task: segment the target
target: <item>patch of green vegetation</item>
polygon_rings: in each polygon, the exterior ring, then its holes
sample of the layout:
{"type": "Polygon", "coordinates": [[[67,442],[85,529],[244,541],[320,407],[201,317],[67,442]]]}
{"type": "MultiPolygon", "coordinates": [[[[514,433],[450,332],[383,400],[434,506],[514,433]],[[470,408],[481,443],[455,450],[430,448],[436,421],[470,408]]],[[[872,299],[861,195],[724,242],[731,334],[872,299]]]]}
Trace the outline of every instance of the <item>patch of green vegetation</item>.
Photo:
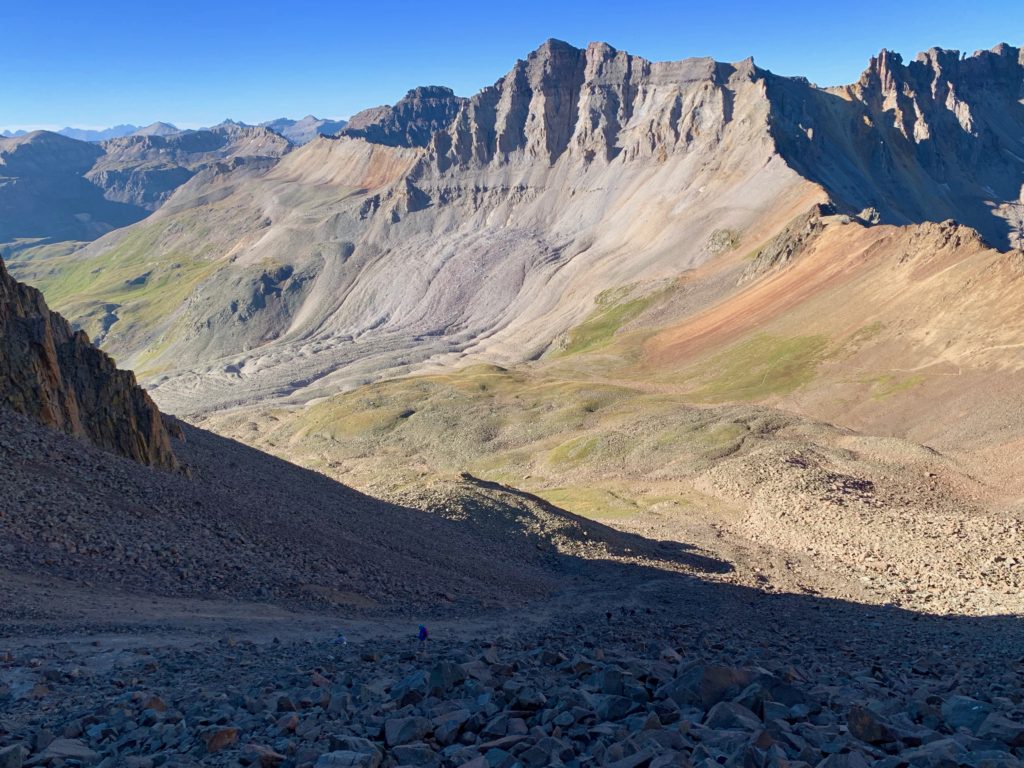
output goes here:
{"type": "Polygon", "coordinates": [[[43,261],[66,256],[86,246],[88,242],[78,241],[63,241],[52,243],[39,240],[21,239],[8,244],[0,244],[0,253],[13,264],[24,266],[29,262],[36,260],[43,261]]]}
{"type": "Polygon", "coordinates": [[[749,429],[745,424],[733,422],[713,424],[708,428],[698,431],[694,436],[693,444],[698,454],[705,460],[713,460],[723,458],[737,452],[741,447],[745,438],[749,435],[749,429]]]}
{"type": "Polygon", "coordinates": [[[577,515],[591,519],[600,520],[631,517],[640,512],[640,508],[633,502],[609,490],[597,487],[560,487],[550,489],[534,490],[534,494],[560,508],[577,515]]]}
{"type": "Polygon", "coordinates": [[[609,344],[622,327],[640,315],[657,301],[661,299],[674,289],[674,285],[666,285],[646,295],[638,295],[638,285],[632,284],[602,291],[595,299],[596,308],[583,322],[570,330],[564,345],[558,352],[558,356],[568,356],[601,348],[609,344]]]}
{"type": "Polygon", "coordinates": [[[882,333],[886,327],[885,323],[876,321],[858,329],[845,339],[832,350],[828,357],[839,359],[850,357],[882,333]]]}
{"type": "Polygon", "coordinates": [[[550,464],[560,467],[568,467],[578,466],[590,459],[599,446],[599,438],[585,436],[572,439],[563,443],[549,453],[548,460],[550,464]]]}
{"type": "MultiPolygon", "coordinates": [[[[93,337],[102,330],[101,323],[107,313],[102,307],[116,305],[117,322],[110,326],[108,339],[126,334],[143,335],[165,321],[182,305],[197,284],[209,277],[219,266],[209,258],[209,248],[202,248],[197,252],[174,251],[164,254],[158,247],[168,225],[160,222],[136,228],[108,249],[86,259],[75,253],[34,260],[26,267],[37,271],[35,285],[43,291],[49,304],[74,321],[81,321],[85,330],[93,337]],[[152,254],[160,252],[158,260],[152,254]]],[[[155,357],[159,350],[153,348],[147,351],[147,358],[155,357]]]]}
{"type": "Polygon", "coordinates": [[[926,377],[920,374],[901,377],[894,374],[885,374],[877,376],[860,378],[860,382],[871,386],[871,397],[875,400],[881,400],[902,393],[920,385],[924,382],[926,377]]]}
{"type": "Polygon", "coordinates": [[[716,356],[701,367],[711,375],[703,385],[691,393],[695,398],[710,402],[719,402],[731,400],[753,400],[791,392],[812,380],[828,346],[828,339],[823,336],[778,337],[764,333],[759,333],[716,356]]]}
{"type": "Polygon", "coordinates": [[[325,414],[318,414],[321,418],[314,418],[307,421],[306,428],[308,433],[327,437],[333,440],[383,434],[407,419],[406,413],[408,409],[392,407],[368,407],[364,409],[343,407],[334,409],[325,414]]]}
{"type": "Polygon", "coordinates": [[[876,321],[859,329],[851,335],[849,342],[859,344],[873,339],[879,335],[886,327],[885,323],[880,321],[876,321]]]}
{"type": "Polygon", "coordinates": [[[559,353],[565,355],[577,354],[599,348],[609,343],[621,327],[641,314],[651,303],[651,298],[638,298],[618,305],[596,310],[581,324],[571,330],[565,347],[559,353]]]}

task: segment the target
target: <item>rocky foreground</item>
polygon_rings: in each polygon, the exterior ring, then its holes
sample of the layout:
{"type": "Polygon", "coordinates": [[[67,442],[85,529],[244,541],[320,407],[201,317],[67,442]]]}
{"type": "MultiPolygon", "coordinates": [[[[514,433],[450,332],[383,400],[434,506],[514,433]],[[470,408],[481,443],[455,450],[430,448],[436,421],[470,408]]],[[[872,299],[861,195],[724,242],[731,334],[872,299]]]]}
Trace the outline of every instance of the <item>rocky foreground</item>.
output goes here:
{"type": "Polygon", "coordinates": [[[471,766],[475,768],[564,766],[734,766],[748,768],[775,766],[958,766],[987,767],[1019,765],[1024,754],[1021,636],[1018,620],[939,618],[795,596],[765,596],[746,589],[631,571],[604,572],[584,590],[534,609],[535,622],[511,614],[472,625],[437,625],[425,651],[416,648],[415,623],[350,627],[347,645],[325,636],[299,641],[233,639],[225,635],[186,647],[160,637],[49,644],[8,638],[0,664],[0,766],[294,766],[471,766]]]}

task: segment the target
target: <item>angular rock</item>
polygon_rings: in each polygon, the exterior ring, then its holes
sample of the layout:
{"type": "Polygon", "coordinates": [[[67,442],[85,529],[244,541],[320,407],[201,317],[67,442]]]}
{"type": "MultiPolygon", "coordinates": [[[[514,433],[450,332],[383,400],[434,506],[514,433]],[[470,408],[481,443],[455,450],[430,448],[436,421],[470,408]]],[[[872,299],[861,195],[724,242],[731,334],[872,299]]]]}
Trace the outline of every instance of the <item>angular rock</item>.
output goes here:
{"type": "Polygon", "coordinates": [[[993,711],[992,706],[986,703],[970,697],[959,695],[954,695],[945,700],[941,706],[941,712],[946,725],[954,731],[965,728],[975,733],[982,723],[993,711]]]}
{"type": "Polygon", "coordinates": [[[732,702],[720,702],[712,707],[705,718],[704,726],[718,730],[741,730],[754,731],[762,728],[762,722],[754,713],[742,705],[732,702]]]}
{"type": "Polygon", "coordinates": [[[320,755],[314,764],[314,768],[379,768],[382,758],[379,752],[375,754],[353,751],[340,750],[320,755]]]}
{"type": "Polygon", "coordinates": [[[890,743],[896,740],[896,735],[888,723],[879,715],[865,707],[853,705],[848,715],[848,727],[851,734],[862,741],[872,744],[883,744],[890,743]]]}
{"type": "Polygon", "coordinates": [[[393,747],[421,740],[431,732],[433,728],[431,721],[423,717],[407,717],[403,718],[392,718],[387,720],[384,727],[386,743],[389,747],[393,747]]]}
{"type": "Polygon", "coordinates": [[[21,744],[15,744],[0,749],[0,768],[22,768],[27,751],[21,744]]]}
{"type": "Polygon", "coordinates": [[[1000,713],[992,713],[986,717],[976,731],[979,738],[999,741],[1013,748],[1019,748],[1024,747],[1024,723],[1013,721],[1000,713]]]}

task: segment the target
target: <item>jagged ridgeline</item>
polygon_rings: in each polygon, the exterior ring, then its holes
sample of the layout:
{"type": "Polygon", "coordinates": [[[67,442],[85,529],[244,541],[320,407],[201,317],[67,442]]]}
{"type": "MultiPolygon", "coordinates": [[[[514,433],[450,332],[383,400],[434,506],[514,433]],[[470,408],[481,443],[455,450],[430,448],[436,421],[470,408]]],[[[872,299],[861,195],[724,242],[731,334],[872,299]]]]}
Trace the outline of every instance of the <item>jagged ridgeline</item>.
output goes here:
{"type": "Polygon", "coordinates": [[[833,89],[773,74],[746,60],[726,64],[705,57],[655,63],[597,42],[583,49],[550,39],[470,99],[436,86],[413,89],[399,103],[357,114],[337,138],[318,138],[279,157],[209,164],[180,186],[152,216],[79,249],[73,261],[54,263],[37,254],[11,267],[18,278],[40,286],[57,307],[142,377],[159,403],[183,414],[284,397],[302,402],[377,378],[400,375],[428,363],[472,355],[505,366],[543,357],[591,314],[598,298],[628,286],[651,286],[706,264],[727,251],[755,252],[804,213],[821,203],[873,223],[900,225],[956,219],[999,248],[1008,247],[1007,201],[1017,199],[1024,176],[1024,106],[1020,102],[1024,63],[1020,49],[1003,45],[965,57],[934,48],[908,63],[888,51],[874,58],[858,82],[833,89]]]}
{"type": "Polygon", "coordinates": [[[145,391],[137,385],[134,373],[117,369],[113,359],[92,345],[84,332],[72,330],[63,317],[50,311],[40,292],[11,278],[0,259],[0,405],[35,419],[46,425],[88,440],[100,447],[142,463],[167,469],[178,469],[178,463],[172,450],[169,432],[159,411],[145,391]]]}

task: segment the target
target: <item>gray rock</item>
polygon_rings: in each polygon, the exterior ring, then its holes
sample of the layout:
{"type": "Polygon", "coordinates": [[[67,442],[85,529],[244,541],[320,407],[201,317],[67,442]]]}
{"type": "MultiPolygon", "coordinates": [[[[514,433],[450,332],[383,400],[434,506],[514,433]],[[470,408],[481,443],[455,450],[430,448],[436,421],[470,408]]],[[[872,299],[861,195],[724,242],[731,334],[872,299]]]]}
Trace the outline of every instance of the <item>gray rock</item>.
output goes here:
{"type": "Polygon", "coordinates": [[[613,721],[621,719],[631,713],[636,705],[632,700],[621,696],[609,695],[599,695],[594,697],[595,712],[599,720],[604,721],[613,721]]]}
{"type": "Polygon", "coordinates": [[[419,741],[429,734],[433,728],[431,721],[423,717],[389,718],[385,723],[385,739],[388,746],[393,747],[419,741]]]}
{"type": "Polygon", "coordinates": [[[661,687],[657,693],[657,698],[670,698],[680,705],[699,705],[707,709],[722,701],[737,698],[751,682],[756,674],[752,670],[714,665],[694,667],[686,671],[677,678],[661,687]]]}
{"type": "Polygon", "coordinates": [[[21,744],[16,744],[0,749],[0,768],[22,768],[27,751],[21,744]]]}
{"type": "Polygon", "coordinates": [[[646,748],[634,754],[614,761],[607,764],[608,768],[646,768],[656,755],[653,749],[646,748]]]}
{"type": "Polygon", "coordinates": [[[856,751],[834,754],[827,757],[817,764],[817,768],[869,768],[870,764],[862,752],[856,751]]]}
{"type": "Polygon", "coordinates": [[[314,764],[314,768],[379,768],[382,760],[380,753],[373,754],[355,751],[341,750],[320,755],[314,764]]]}
{"type": "Polygon", "coordinates": [[[947,726],[954,731],[965,728],[975,733],[982,723],[993,710],[992,706],[986,703],[970,697],[959,695],[954,695],[944,701],[941,707],[942,716],[947,726]]]}
{"type": "Polygon", "coordinates": [[[751,711],[742,705],[732,702],[720,702],[711,708],[705,719],[704,725],[709,728],[735,730],[735,729],[752,731],[760,729],[762,725],[761,720],[751,711]]]}
{"type": "Polygon", "coordinates": [[[976,731],[979,738],[999,741],[1013,748],[1024,747],[1024,724],[1014,721],[999,713],[992,713],[986,717],[976,731]]]}
{"type": "Polygon", "coordinates": [[[850,710],[848,717],[848,727],[851,734],[862,741],[872,744],[881,744],[890,743],[896,740],[896,736],[892,728],[880,715],[865,707],[854,705],[850,710]]]}
{"type": "Polygon", "coordinates": [[[427,673],[421,670],[413,673],[402,679],[391,688],[390,694],[392,699],[398,702],[400,706],[406,706],[410,704],[415,704],[421,701],[427,696],[430,689],[430,683],[427,673]]]}
{"type": "Polygon", "coordinates": [[[413,743],[395,747],[392,751],[392,756],[402,765],[425,766],[435,764],[439,761],[436,754],[427,744],[421,743],[413,743]]]}
{"type": "Polygon", "coordinates": [[[376,744],[368,739],[349,735],[330,736],[330,747],[331,751],[349,751],[375,755],[383,757],[381,751],[376,744]]]}
{"type": "Polygon", "coordinates": [[[66,739],[62,738],[53,740],[40,754],[32,758],[30,765],[44,764],[56,760],[66,761],[73,760],[82,765],[93,765],[99,761],[100,755],[79,739],[66,739]]]}
{"type": "Polygon", "coordinates": [[[428,681],[428,689],[429,695],[438,696],[442,695],[467,679],[467,675],[461,665],[443,661],[435,665],[431,670],[428,681]]]}

